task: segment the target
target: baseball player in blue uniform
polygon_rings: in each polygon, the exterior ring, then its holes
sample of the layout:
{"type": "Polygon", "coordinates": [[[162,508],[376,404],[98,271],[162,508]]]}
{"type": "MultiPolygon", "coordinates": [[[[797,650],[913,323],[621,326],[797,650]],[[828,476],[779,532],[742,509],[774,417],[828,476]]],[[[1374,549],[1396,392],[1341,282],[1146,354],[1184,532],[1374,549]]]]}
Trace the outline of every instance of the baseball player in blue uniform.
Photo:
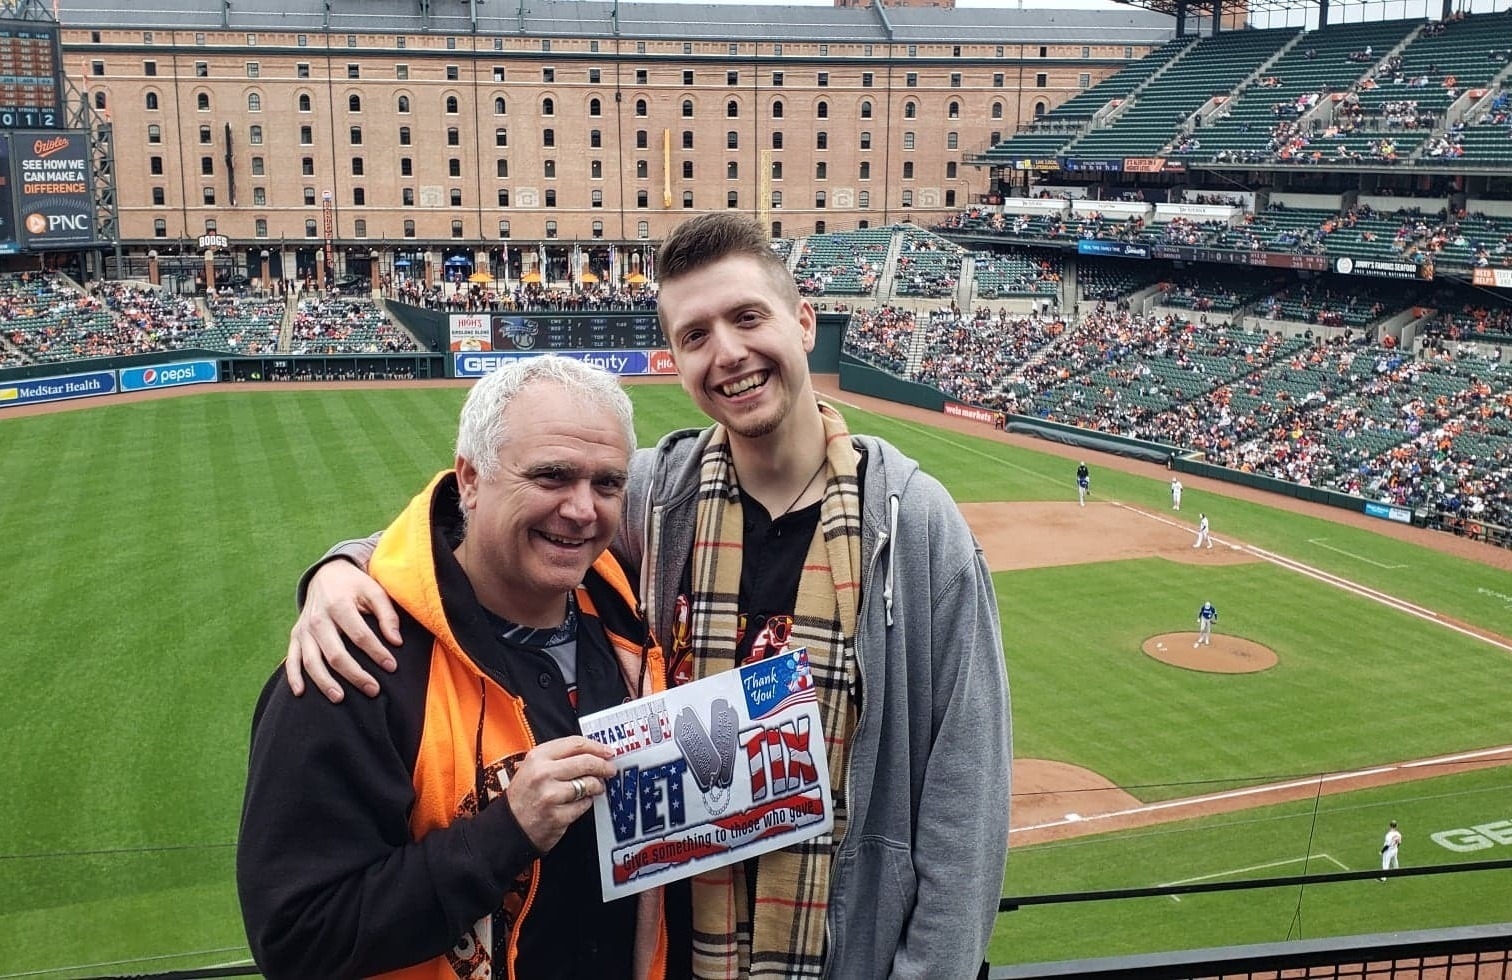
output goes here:
{"type": "Polygon", "coordinates": [[[1216,608],[1211,602],[1205,601],[1199,611],[1199,639],[1194,644],[1194,649],[1200,645],[1211,645],[1211,637],[1212,627],[1218,616],[1216,608]]]}
{"type": "Polygon", "coordinates": [[[1089,470],[1085,462],[1080,462],[1076,471],[1076,476],[1078,497],[1080,506],[1084,507],[1087,494],[1090,492],[1090,481],[1089,470]]]}

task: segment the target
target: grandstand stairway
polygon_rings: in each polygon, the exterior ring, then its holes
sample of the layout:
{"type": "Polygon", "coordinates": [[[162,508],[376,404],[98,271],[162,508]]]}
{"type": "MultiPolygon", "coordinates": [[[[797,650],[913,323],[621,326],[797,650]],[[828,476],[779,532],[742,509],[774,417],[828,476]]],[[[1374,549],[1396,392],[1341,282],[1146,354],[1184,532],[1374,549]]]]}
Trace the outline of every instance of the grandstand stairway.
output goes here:
{"type": "Polygon", "coordinates": [[[297,307],[297,294],[289,294],[285,299],[285,309],[280,331],[277,349],[279,353],[287,353],[291,351],[294,337],[294,314],[297,307]]]}
{"type": "Polygon", "coordinates": [[[787,268],[790,273],[796,274],[799,264],[801,260],[808,241],[807,237],[794,239],[786,261],[787,268]]]}
{"type": "Polygon", "coordinates": [[[968,254],[962,260],[960,281],[958,282],[955,300],[957,307],[963,310],[968,310],[972,309],[975,290],[975,259],[968,254]]]}
{"type": "Polygon", "coordinates": [[[876,289],[875,296],[879,302],[887,302],[894,298],[894,289],[898,259],[901,252],[903,232],[896,232],[890,238],[879,281],[876,289]]]}
{"type": "Polygon", "coordinates": [[[903,377],[911,379],[917,379],[921,370],[923,359],[930,346],[930,331],[917,326],[910,335],[910,344],[905,356],[905,367],[903,377]]]}

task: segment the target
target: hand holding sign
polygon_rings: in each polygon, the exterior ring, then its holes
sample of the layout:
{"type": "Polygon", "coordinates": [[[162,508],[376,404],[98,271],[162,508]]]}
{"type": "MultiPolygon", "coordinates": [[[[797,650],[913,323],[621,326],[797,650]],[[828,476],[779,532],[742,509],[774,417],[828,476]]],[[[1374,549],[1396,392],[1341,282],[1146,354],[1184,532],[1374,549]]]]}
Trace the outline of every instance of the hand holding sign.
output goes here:
{"type": "Polygon", "coordinates": [[[805,650],[796,650],[580,719],[586,736],[611,748],[617,772],[608,779],[603,801],[594,801],[604,898],[608,900],[746,859],[819,835],[834,825],[824,738],[805,650]]]}

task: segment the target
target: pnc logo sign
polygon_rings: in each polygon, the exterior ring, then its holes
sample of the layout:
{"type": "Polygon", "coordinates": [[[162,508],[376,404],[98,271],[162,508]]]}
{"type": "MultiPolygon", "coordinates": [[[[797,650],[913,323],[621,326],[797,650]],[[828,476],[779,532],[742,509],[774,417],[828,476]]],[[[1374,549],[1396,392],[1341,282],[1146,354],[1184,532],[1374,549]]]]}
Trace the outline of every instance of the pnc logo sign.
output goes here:
{"type": "Polygon", "coordinates": [[[88,232],[90,227],[89,215],[82,213],[67,215],[46,215],[35,212],[24,217],[24,226],[31,235],[41,235],[58,232],[88,232]]]}

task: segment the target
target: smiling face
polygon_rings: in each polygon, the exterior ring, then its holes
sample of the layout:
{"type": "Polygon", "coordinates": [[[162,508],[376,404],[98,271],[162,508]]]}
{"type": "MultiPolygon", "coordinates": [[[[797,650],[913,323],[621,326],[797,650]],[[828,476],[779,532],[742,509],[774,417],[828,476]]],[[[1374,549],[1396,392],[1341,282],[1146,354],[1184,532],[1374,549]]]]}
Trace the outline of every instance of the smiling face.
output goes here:
{"type": "Polygon", "coordinates": [[[506,434],[497,452],[497,470],[485,480],[472,462],[459,456],[456,467],[469,529],[456,554],[483,606],[523,626],[554,626],[564,618],[566,595],[582,581],[590,566],[609,545],[621,521],[630,454],[621,424],[608,410],[583,403],[582,396],[556,381],[532,382],[504,408],[506,434]]]}
{"type": "Polygon", "coordinates": [[[815,314],[807,300],[789,298],[762,263],[750,256],[732,255],[664,282],[657,298],[661,319],[684,388],[707,415],[726,426],[735,437],[746,439],[783,438],[794,405],[814,403],[807,358],[815,339],[815,314]]]}

